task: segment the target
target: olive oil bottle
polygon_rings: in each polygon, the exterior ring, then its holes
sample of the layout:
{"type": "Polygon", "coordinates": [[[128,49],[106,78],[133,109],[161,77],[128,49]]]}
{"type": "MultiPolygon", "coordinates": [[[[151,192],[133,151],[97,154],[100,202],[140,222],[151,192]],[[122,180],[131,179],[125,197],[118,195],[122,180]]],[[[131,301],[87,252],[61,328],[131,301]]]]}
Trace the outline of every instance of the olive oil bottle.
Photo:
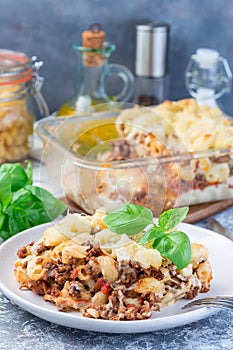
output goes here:
{"type": "Polygon", "coordinates": [[[82,35],[83,47],[76,44],[72,45],[77,55],[77,86],[76,91],[73,97],[63,105],[60,108],[57,113],[58,116],[69,116],[77,113],[92,110],[90,111],[95,111],[95,106],[98,106],[98,112],[108,110],[115,106],[115,102],[122,102],[127,101],[132,97],[134,90],[134,77],[130,70],[124,66],[116,64],[109,64],[108,60],[115,48],[115,44],[105,43],[104,41],[105,35],[99,23],[95,23],[90,26],[89,30],[83,32],[82,35]],[[107,95],[105,88],[106,79],[111,75],[117,75],[123,80],[123,89],[113,98],[107,95]]]}

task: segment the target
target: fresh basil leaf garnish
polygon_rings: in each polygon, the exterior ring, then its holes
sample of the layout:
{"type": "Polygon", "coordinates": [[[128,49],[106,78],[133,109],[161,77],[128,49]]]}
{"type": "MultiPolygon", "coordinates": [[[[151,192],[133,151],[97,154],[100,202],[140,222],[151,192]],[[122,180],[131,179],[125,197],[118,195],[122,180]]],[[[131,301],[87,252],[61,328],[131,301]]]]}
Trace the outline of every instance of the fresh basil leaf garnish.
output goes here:
{"type": "Polygon", "coordinates": [[[169,230],[173,229],[185,219],[189,210],[189,208],[187,207],[181,207],[183,208],[178,208],[170,209],[164,212],[160,215],[158,223],[161,228],[166,231],[171,231],[169,230]]]}
{"type": "Polygon", "coordinates": [[[118,207],[118,208],[106,215],[104,219],[105,224],[109,227],[109,229],[116,233],[121,234],[134,235],[140,232],[147,226],[150,224],[153,224],[153,215],[151,211],[147,208],[129,203],[127,203],[118,207]]]}
{"type": "Polygon", "coordinates": [[[153,244],[153,248],[158,249],[162,256],[163,256],[167,258],[173,262],[177,267],[180,270],[184,268],[190,263],[191,257],[191,247],[190,242],[188,237],[184,232],[178,231],[174,231],[168,234],[167,234],[162,237],[155,240],[153,244]]]}
{"type": "Polygon", "coordinates": [[[189,237],[183,232],[174,230],[179,223],[186,217],[189,209],[188,207],[171,209],[161,214],[158,220],[157,226],[153,221],[153,217],[152,213],[149,209],[129,203],[120,206],[105,216],[104,220],[105,224],[114,232],[121,234],[125,233],[130,236],[138,233],[145,229],[149,224],[150,226],[142,236],[140,240],[140,244],[146,244],[152,242],[152,247],[160,252],[160,254],[170,260],[178,269],[182,269],[190,263],[191,257],[191,247],[189,237]]]}
{"type": "Polygon", "coordinates": [[[155,225],[154,225],[146,231],[146,233],[142,236],[140,240],[140,244],[146,244],[157,238],[164,236],[164,231],[159,227],[155,225]]]}

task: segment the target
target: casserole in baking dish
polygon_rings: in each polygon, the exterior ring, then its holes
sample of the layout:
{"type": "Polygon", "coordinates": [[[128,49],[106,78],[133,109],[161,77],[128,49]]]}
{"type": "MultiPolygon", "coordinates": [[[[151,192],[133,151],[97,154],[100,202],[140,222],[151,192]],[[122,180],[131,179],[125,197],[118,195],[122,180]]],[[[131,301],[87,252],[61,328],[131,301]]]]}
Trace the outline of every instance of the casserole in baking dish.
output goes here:
{"type": "Polygon", "coordinates": [[[233,125],[231,120],[222,114],[220,110],[198,105],[194,99],[186,99],[174,102],[166,101],[158,106],[148,108],[140,107],[128,108],[120,111],[100,113],[93,115],[89,114],[67,118],[49,118],[39,121],[36,127],[37,133],[45,142],[45,152],[47,159],[47,165],[50,178],[60,186],[66,196],[87,212],[93,214],[97,208],[105,206],[107,210],[121,203],[129,201],[133,203],[149,207],[157,217],[163,210],[174,206],[189,205],[219,200],[233,197],[233,125]]]}

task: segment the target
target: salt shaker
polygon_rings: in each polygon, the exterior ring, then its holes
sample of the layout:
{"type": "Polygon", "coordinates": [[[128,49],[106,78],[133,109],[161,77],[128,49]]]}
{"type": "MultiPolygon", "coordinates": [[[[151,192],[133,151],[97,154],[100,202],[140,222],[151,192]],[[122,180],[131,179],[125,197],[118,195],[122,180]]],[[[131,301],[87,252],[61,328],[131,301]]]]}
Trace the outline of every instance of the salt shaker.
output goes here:
{"type": "Polygon", "coordinates": [[[168,60],[169,38],[170,27],[168,23],[160,22],[156,22],[149,24],[137,26],[136,47],[136,67],[135,71],[136,75],[136,82],[134,102],[145,106],[152,105],[156,105],[168,98],[169,83],[168,68],[168,60]]]}

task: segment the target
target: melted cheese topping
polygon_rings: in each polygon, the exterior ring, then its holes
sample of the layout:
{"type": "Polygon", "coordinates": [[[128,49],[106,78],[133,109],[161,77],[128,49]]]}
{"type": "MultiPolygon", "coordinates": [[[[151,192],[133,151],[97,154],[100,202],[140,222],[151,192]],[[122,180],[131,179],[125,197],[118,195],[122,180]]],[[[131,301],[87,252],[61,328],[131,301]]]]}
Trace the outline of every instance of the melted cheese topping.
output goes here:
{"type": "Polygon", "coordinates": [[[194,99],[185,99],[178,101],[166,101],[155,107],[142,108],[138,107],[125,110],[120,114],[116,120],[119,134],[125,137],[129,140],[137,138],[138,134],[152,133],[160,142],[170,149],[174,149],[180,152],[182,149],[190,152],[220,148],[231,148],[233,145],[233,124],[227,117],[223,116],[221,111],[216,108],[211,108],[207,106],[199,106],[194,99]]]}

